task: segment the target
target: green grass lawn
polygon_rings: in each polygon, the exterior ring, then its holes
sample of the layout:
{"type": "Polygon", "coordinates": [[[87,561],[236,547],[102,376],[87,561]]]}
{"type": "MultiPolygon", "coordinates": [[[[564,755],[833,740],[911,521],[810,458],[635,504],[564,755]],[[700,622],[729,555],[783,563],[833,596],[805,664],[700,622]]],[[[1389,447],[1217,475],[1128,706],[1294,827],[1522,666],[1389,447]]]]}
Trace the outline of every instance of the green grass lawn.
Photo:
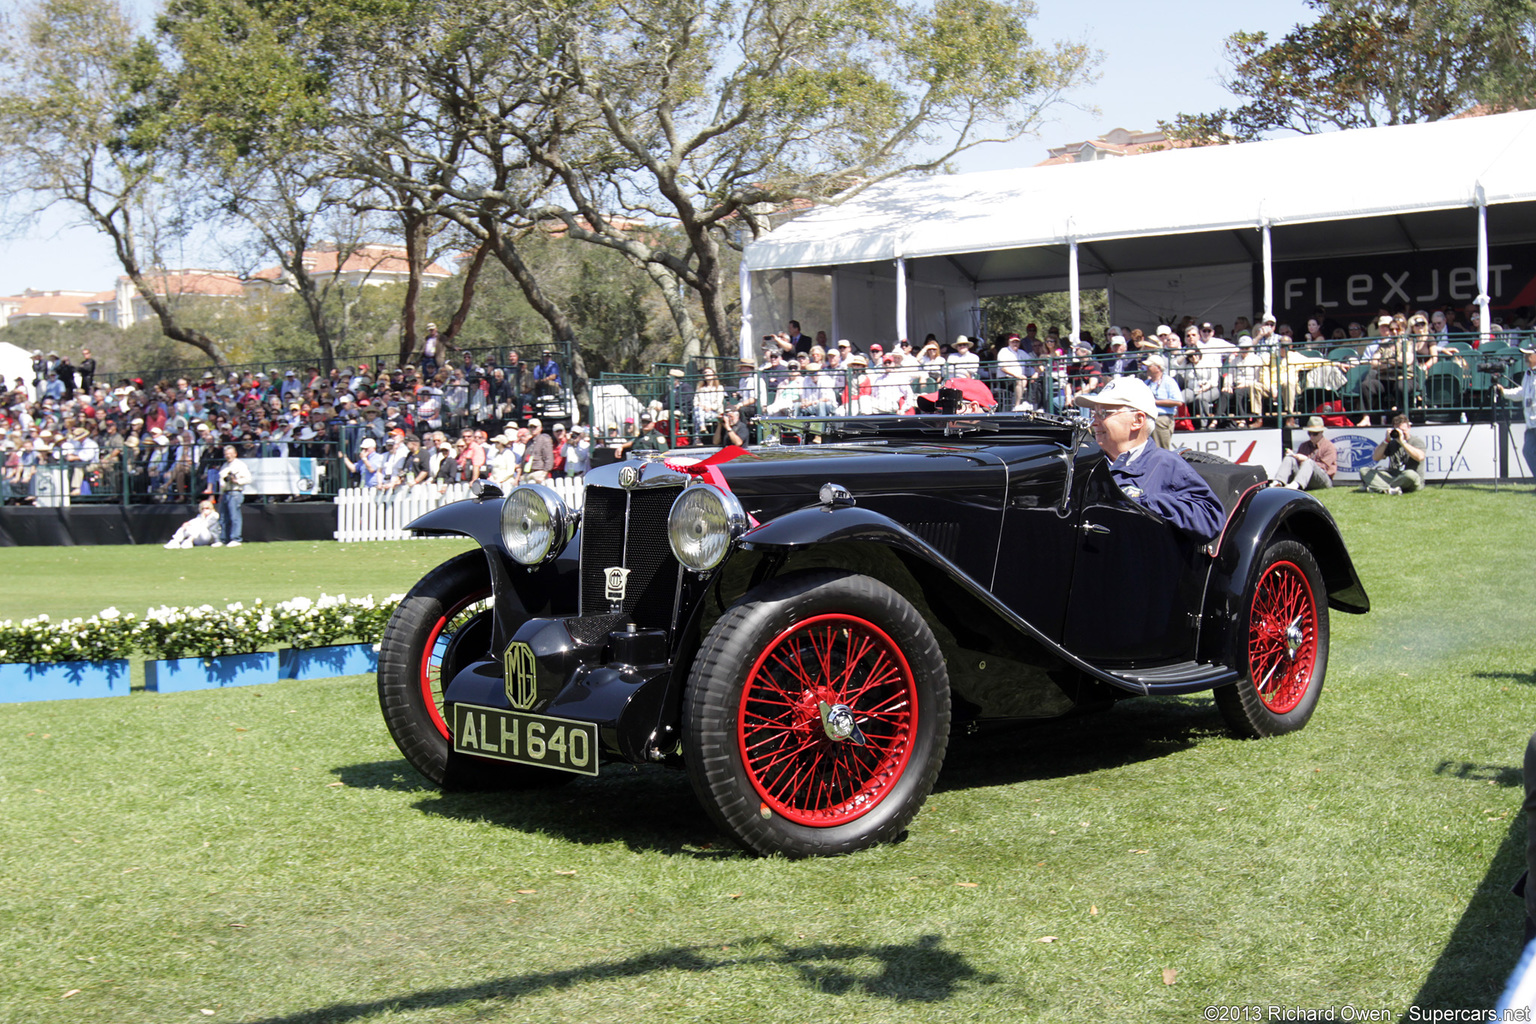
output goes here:
{"type": "Polygon", "coordinates": [[[44,613],[53,617],[86,615],[110,606],[141,616],[149,607],[263,601],[269,604],[299,596],[317,597],[321,594],[382,597],[404,592],[431,567],[473,544],[465,539],[444,539],[341,544],[334,542],[293,542],[168,551],[156,545],[93,547],[28,547],[0,549],[0,572],[8,584],[0,590],[0,619],[18,620],[44,613]]]}
{"type": "MultiPolygon", "coordinates": [[[[1385,1010],[1490,1006],[1519,951],[1521,904],[1507,892],[1523,866],[1520,757],[1536,721],[1536,674],[1530,638],[1536,581],[1523,540],[1536,526],[1536,501],[1529,490],[1458,488],[1396,498],[1326,493],[1375,605],[1370,616],[1335,615],[1328,687],[1308,729],[1275,741],[1230,740],[1209,698],[1126,702],[1109,713],[981,739],[955,738],[944,774],[906,842],[835,860],[796,862],[743,856],[712,831],[680,772],[622,767],[540,794],[442,794],[419,782],[383,731],[370,678],[288,683],[224,691],[1,706],[0,1021],[476,1022],[481,1021],[1201,1021],[1206,1005],[1385,1010]]],[[[255,545],[216,552],[121,548],[0,550],[0,617],[331,593],[394,593],[460,546],[455,542],[255,545]]]]}

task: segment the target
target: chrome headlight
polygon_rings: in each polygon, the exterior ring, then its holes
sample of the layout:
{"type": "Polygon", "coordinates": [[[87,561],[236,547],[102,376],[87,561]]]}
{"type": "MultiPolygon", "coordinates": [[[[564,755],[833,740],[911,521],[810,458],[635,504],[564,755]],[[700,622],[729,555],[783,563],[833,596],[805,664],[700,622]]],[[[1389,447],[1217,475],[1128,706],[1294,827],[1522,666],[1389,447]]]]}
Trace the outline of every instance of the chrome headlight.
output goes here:
{"type": "Polygon", "coordinates": [[[559,496],[550,488],[535,483],[515,487],[504,500],[501,511],[501,532],[504,545],[515,560],[524,565],[537,565],[558,556],[574,533],[575,517],[559,496]]]}
{"type": "Polygon", "coordinates": [[[745,511],[734,495],[708,484],[698,484],[685,489],[672,505],[667,522],[668,541],[674,554],[684,567],[699,572],[710,570],[719,564],[728,552],[731,542],[745,530],[748,522],[745,511]]]}

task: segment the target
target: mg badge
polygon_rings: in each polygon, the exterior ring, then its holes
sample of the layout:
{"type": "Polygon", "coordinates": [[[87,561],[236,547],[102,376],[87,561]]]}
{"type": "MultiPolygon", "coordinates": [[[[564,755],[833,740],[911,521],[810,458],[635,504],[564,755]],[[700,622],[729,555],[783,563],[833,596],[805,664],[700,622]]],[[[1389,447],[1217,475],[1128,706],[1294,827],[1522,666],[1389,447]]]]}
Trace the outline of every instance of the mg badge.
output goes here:
{"type": "Polygon", "coordinates": [[[619,473],[619,482],[621,487],[627,489],[633,488],[639,481],[640,477],[640,470],[636,467],[627,465],[622,467],[619,473]]]}
{"type": "Polygon", "coordinates": [[[614,603],[621,603],[625,600],[627,585],[627,578],[631,570],[621,567],[611,567],[604,570],[605,588],[605,596],[608,601],[614,603]]]}
{"type": "Polygon", "coordinates": [[[510,643],[504,653],[505,694],[511,706],[519,710],[526,710],[532,706],[537,697],[537,678],[535,658],[529,644],[521,642],[510,643]]]}

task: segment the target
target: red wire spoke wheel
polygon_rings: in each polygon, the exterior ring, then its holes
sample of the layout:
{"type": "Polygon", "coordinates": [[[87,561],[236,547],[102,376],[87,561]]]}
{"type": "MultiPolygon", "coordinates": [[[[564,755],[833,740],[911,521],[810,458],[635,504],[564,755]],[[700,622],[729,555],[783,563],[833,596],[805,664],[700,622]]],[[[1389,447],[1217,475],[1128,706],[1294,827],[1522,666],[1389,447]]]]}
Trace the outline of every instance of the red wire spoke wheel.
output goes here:
{"type": "Polygon", "coordinates": [[[1310,682],[1317,646],[1315,597],[1304,572],[1292,562],[1282,561],[1269,565],[1255,590],[1250,611],[1249,652],[1250,672],[1259,696],[1273,713],[1282,714],[1292,711],[1301,701],[1310,682]]]}
{"type": "Polygon", "coordinates": [[[442,786],[447,782],[451,757],[450,732],[443,714],[443,691],[458,666],[489,654],[489,616],[484,613],[491,591],[490,574],[484,553],[468,550],[428,572],[400,602],[385,629],[380,645],[378,684],[381,711],[393,739],[410,764],[430,781],[442,786]],[[478,646],[471,642],[478,635],[478,646]]]}
{"type": "Polygon", "coordinates": [[[798,824],[821,826],[846,824],[868,812],[882,800],[907,766],[917,715],[917,685],[907,659],[887,633],[863,617],[828,613],[799,622],[771,640],[753,665],[741,694],[738,717],[738,740],[743,764],[755,790],[771,810],[798,824]],[[861,742],[830,732],[822,709],[846,708],[852,714],[861,742]]]}
{"type": "Polygon", "coordinates": [[[842,854],[900,838],[931,790],[947,744],[950,710],[948,675],[938,643],[918,610],[900,594],[870,577],[840,571],[822,570],[788,575],[757,586],[724,613],[705,636],[691,670],[684,700],[683,755],[695,792],[715,823],[740,844],[758,853],[797,856],[842,854]]]}
{"type": "Polygon", "coordinates": [[[1245,668],[1244,679],[1215,691],[1216,702],[1230,728],[1239,736],[1256,738],[1292,732],[1306,725],[1317,705],[1326,672],[1329,631],[1325,593],[1318,565],[1308,549],[1292,539],[1272,541],[1260,560],[1251,588],[1243,601],[1244,617],[1233,646],[1235,663],[1245,668]]]}
{"type": "MultiPolygon", "coordinates": [[[[431,627],[422,648],[418,672],[422,703],[435,729],[446,741],[451,735],[443,713],[443,691],[451,679],[452,669],[447,674],[449,679],[445,679],[444,662],[464,638],[462,631],[475,617],[489,608],[490,591],[488,585],[484,590],[466,593],[450,599],[453,603],[446,608],[431,627]]],[[[452,664],[463,664],[455,658],[452,664]]]]}

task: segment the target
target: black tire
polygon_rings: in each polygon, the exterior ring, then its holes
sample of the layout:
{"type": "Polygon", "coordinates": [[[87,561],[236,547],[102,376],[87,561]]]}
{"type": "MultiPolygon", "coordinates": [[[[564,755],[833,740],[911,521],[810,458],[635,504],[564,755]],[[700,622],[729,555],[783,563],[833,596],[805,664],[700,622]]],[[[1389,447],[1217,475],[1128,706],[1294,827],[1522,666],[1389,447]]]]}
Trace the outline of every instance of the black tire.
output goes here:
{"type": "Polygon", "coordinates": [[[1309,721],[1320,697],[1326,673],[1329,642],[1329,623],[1326,593],[1317,563],[1309,550],[1295,540],[1283,539],[1270,542],[1246,591],[1233,644],[1234,664],[1243,666],[1243,679],[1215,691],[1216,703],[1230,729],[1239,737],[1256,738],[1280,735],[1300,729],[1309,721]]]}
{"type": "Polygon", "coordinates": [[[462,553],[433,569],[406,594],[386,626],[380,645],[377,680],[381,710],[391,736],[411,766],[430,781],[446,789],[528,788],[569,782],[570,774],[478,758],[453,752],[443,706],[443,689],[461,667],[491,655],[491,583],[485,552],[476,550],[462,553]]]}
{"type": "Polygon", "coordinates": [[[795,857],[844,854],[900,838],[932,789],[947,746],[950,715],[949,682],[940,647],[916,608],[889,587],[867,576],[820,570],[773,580],[751,591],[722,615],[705,638],[689,677],[683,716],[683,749],[690,779],[703,806],[721,829],[750,851],[795,857]],[[854,731],[847,739],[832,739],[833,731],[852,722],[854,731]]]}
{"type": "Polygon", "coordinates": [[[1190,449],[1183,449],[1179,453],[1186,463],[1222,465],[1229,465],[1233,464],[1229,459],[1207,452],[1190,449]]]}

